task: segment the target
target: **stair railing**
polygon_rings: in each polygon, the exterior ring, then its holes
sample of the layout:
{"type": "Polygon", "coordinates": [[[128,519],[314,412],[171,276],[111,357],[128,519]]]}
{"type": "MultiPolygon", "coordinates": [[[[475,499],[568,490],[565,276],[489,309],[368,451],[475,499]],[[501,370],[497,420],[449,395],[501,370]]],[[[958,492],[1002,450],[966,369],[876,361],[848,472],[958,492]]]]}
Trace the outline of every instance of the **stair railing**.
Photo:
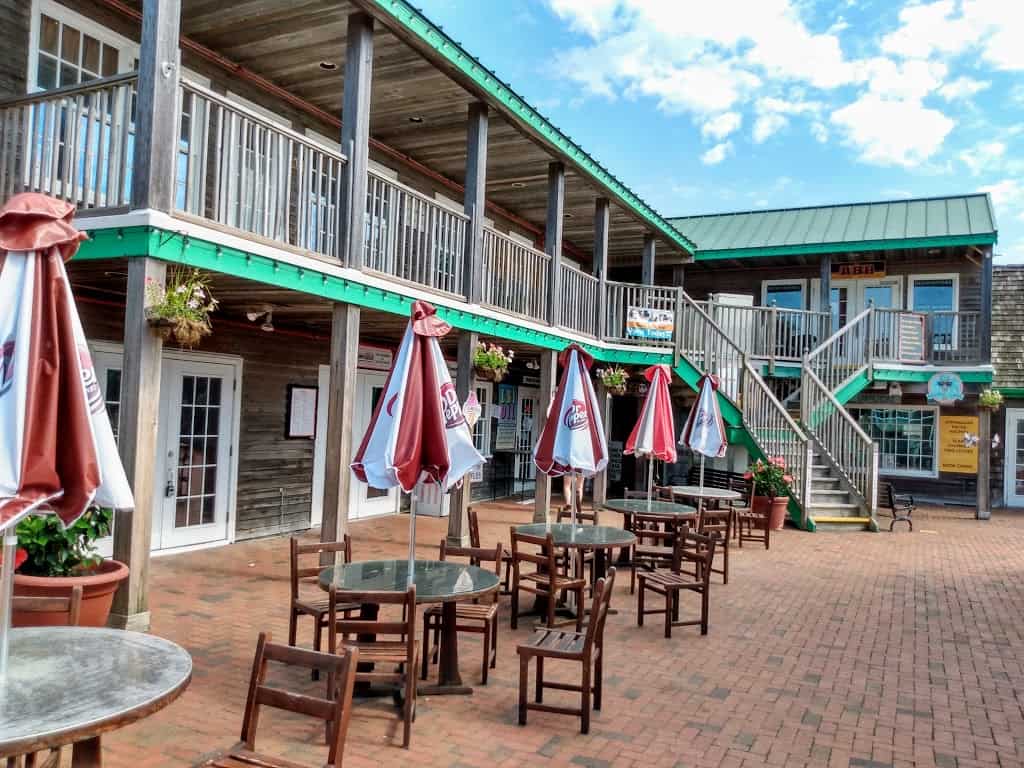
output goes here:
{"type": "Polygon", "coordinates": [[[811,491],[811,466],[813,458],[813,447],[805,433],[796,423],[755,368],[747,361],[744,366],[742,381],[742,411],[744,424],[748,433],[764,454],[769,457],[781,456],[785,460],[787,472],[792,476],[792,494],[801,506],[801,527],[806,527],[811,491]]]}
{"type": "Polygon", "coordinates": [[[803,360],[803,369],[815,372],[829,392],[836,393],[844,384],[870,366],[872,361],[872,329],[874,309],[870,305],[846,324],[837,330],[816,348],[807,353],[803,360]]]}
{"type": "Polygon", "coordinates": [[[697,369],[718,376],[720,383],[720,391],[734,403],[739,404],[741,400],[741,383],[746,357],[743,351],[700,306],[685,293],[680,290],[678,304],[679,312],[676,349],[677,355],[690,361],[697,369]]]}

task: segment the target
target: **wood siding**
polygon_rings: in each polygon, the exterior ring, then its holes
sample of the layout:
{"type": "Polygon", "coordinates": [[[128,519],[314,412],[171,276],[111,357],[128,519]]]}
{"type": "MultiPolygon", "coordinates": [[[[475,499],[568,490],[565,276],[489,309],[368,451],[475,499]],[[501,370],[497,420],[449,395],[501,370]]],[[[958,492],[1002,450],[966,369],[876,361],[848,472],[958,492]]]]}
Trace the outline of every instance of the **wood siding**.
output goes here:
{"type": "Polygon", "coordinates": [[[31,3],[26,0],[0,0],[0,49],[0,98],[15,96],[25,93],[28,59],[31,12],[31,3]]]}
{"type": "Polygon", "coordinates": [[[1024,388],[1024,268],[1017,266],[1007,266],[994,268],[993,285],[992,352],[996,387],[1015,388],[1024,388]]]}

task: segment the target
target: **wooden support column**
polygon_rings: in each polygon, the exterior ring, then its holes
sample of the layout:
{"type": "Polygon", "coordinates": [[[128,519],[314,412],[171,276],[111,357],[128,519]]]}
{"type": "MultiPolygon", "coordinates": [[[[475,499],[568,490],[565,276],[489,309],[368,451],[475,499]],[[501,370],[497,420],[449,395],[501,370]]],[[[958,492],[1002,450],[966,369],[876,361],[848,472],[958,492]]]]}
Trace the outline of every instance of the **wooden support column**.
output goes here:
{"type": "Polygon", "coordinates": [[[465,249],[463,292],[468,302],[478,305],[482,298],[483,270],[483,230],[486,207],[486,188],[488,133],[488,106],[482,102],[469,104],[467,130],[467,154],[464,193],[464,212],[470,217],[465,249]]]}
{"type": "MultiPolygon", "coordinates": [[[[449,544],[456,546],[469,546],[468,510],[471,502],[471,483],[468,473],[463,479],[461,487],[451,491],[447,539],[449,544]]],[[[457,357],[456,392],[460,405],[464,403],[472,390],[473,382],[473,355],[479,340],[479,334],[460,330],[458,338],[457,357]]],[[[487,414],[482,414],[480,418],[487,418],[487,414]]]]}
{"type": "Polygon", "coordinates": [[[992,452],[991,421],[992,411],[988,408],[979,408],[978,462],[976,512],[976,520],[989,520],[991,516],[991,456],[992,452]]]}
{"type": "Polygon", "coordinates": [[[151,209],[168,212],[174,207],[175,193],[178,110],[178,90],[180,63],[179,43],[181,0],[144,0],[139,57],[139,75],[137,89],[137,115],[132,176],[131,205],[133,209],[151,209]]]}
{"type": "MultiPolygon", "coordinates": [[[[821,311],[831,318],[831,267],[832,263],[831,254],[826,253],[820,256],[819,294],[819,306],[816,308],[812,306],[811,309],[821,311]]],[[[838,331],[838,328],[832,328],[832,332],[838,331]]]]}
{"type": "Polygon", "coordinates": [[[607,285],[610,209],[609,199],[605,198],[597,198],[595,205],[593,258],[593,273],[599,280],[598,293],[598,326],[600,338],[604,338],[608,333],[608,306],[607,285]]]}
{"type": "Polygon", "coordinates": [[[684,288],[685,282],[685,268],[683,264],[678,264],[673,267],[673,286],[681,289],[684,288]]]}
{"type": "Polygon", "coordinates": [[[645,234],[643,239],[642,262],[642,273],[641,282],[645,285],[655,285],[656,240],[652,234],[645,234]]]}
{"type": "Polygon", "coordinates": [[[363,264],[363,240],[365,231],[369,135],[373,55],[373,18],[366,13],[359,12],[348,15],[347,44],[342,113],[341,149],[348,159],[343,171],[341,202],[338,214],[341,218],[339,230],[342,234],[345,264],[359,270],[363,264]]]}
{"type": "MultiPolygon", "coordinates": [[[[324,542],[341,541],[347,529],[350,489],[353,478],[350,466],[353,454],[353,442],[361,439],[362,435],[354,435],[354,404],[356,397],[359,335],[360,331],[360,307],[340,302],[333,304],[330,364],[330,391],[328,397],[328,417],[323,508],[320,540],[324,542]]],[[[331,564],[334,557],[327,555],[321,560],[325,564],[331,564]]]]}
{"type": "Polygon", "coordinates": [[[561,281],[561,261],[563,234],[565,186],[565,168],[561,162],[550,162],[548,172],[548,193],[545,238],[545,250],[550,256],[548,288],[548,320],[551,325],[558,325],[560,321],[561,281]]]}
{"type": "MultiPolygon", "coordinates": [[[[610,442],[611,426],[611,409],[612,399],[603,383],[599,379],[595,386],[595,392],[605,435],[606,443],[610,442]]],[[[607,468],[601,472],[596,474],[593,479],[592,503],[596,510],[607,500],[608,479],[607,468]]]]}
{"type": "MultiPolygon", "coordinates": [[[[557,387],[557,352],[553,350],[545,350],[541,353],[540,362],[540,384],[538,398],[537,415],[542,425],[546,418],[557,387]]],[[[552,492],[552,478],[538,470],[536,474],[535,495],[535,506],[533,518],[533,522],[538,523],[551,522],[549,518],[552,492]]],[[[537,439],[541,436],[538,430],[537,439]]]]}
{"type": "Polygon", "coordinates": [[[161,337],[151,331],[145,317],[147,279],[164,285],[166,274],[166,263],[149,258],[133,258],[128,260],[128,277],[125,316],[123,365],[118,448],[128,481],[132,487],[136,509],[116,511],[113,535],[113,557],[129,566],[129,578],[121,583],[115,596],[108,624],[113,627],[142,631],[149,630],[148,585],[153,516],[157,500],[163,496],[165,478],[156,477],[158,438],[162,343],[161,337]]]}
{"type": "Polygon", "coordinates": [[[981,285],[979,333],[981,345],[981,362],[986,363],[991,362],[992,313],[993,255],[992,246],[987,246],[984,251],[981,269],[981,285]]]}

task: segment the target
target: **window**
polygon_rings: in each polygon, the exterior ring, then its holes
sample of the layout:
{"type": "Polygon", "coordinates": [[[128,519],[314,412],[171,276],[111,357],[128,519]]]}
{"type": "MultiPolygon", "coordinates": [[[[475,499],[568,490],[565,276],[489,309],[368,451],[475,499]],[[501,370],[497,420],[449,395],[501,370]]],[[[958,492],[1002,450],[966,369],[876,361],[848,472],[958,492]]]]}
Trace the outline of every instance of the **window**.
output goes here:
{"type": "Polygon", "coordinates": [[[910,308],[915,311],[933,313],[931,320],[932,334],[932,345],[934,349],[956,349],[958,337],[957,310],[959,301],[958,292],[959,276],[954,274],[938,275],[914,276],[910,277],[910,308]]]}
{"type": "Polygon", "coordinates": [[[119,48],[106,43],[70,24],[42,13],[39,17],[38,48],[37,52],[35,86],[45,90],[77,84],[102,77],[112,76],[118,72],[119,48]]]}
{"type": "Polygon", "coordinates": [[[777,307],[785,309],[803,310],[805,306],[804,297],[805,281],[801,280],[770,280],[762,282],[762,306],[770,306],[774,303],[777,307]]]}
{"type": "Polygon", "coordinates": [[[481,408],[481,416],[473,427],[472,433],[474,445],[483,456],[491,456],[491,420],[489,411],[491,384],[477,380],[474,383],[475,392],[481,408]]]}
{"type": "Polygon", "coordinates": [[[879,446],[881,474],[902,475],[936,476],[936,434],[938,410],[934,408],[907,408],[851,406],[853,414],[862,428],[879,446]]]}

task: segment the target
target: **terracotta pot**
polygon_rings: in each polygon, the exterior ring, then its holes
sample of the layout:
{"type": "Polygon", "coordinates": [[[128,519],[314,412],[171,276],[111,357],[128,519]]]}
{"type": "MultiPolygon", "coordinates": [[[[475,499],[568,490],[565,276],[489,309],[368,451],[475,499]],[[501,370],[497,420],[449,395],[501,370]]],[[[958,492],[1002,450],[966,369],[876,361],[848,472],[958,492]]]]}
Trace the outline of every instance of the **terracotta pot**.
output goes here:
{"type": "Polygon", "coordinates": [[[772,498],[765,496],[754,496],[752,510],[757,514],[766,514],[768,518],[768,525],[770,530],[778,530],[782,528],[786,518],[789,499],[787,496],[783,496],[772,498]]]}
{"type": "MultiPolygon", "coordinates": [[[[120,582],[128,577],[130,571],[126,565],[118,561],[110,559],[102,562],[95,572],[88,575],[68,577],[43,577],[14,574],[14,595],[19,596],[68,596],[74,586],[81,585],[84,590],[80,616],[80,626],[102,627],[106,625],[115,592],[120,582]]],[[[61,625],[65,623],[65,615],[61,613],[22,613],[16,610],[13,614],[13,627],[61,625]]]]}

